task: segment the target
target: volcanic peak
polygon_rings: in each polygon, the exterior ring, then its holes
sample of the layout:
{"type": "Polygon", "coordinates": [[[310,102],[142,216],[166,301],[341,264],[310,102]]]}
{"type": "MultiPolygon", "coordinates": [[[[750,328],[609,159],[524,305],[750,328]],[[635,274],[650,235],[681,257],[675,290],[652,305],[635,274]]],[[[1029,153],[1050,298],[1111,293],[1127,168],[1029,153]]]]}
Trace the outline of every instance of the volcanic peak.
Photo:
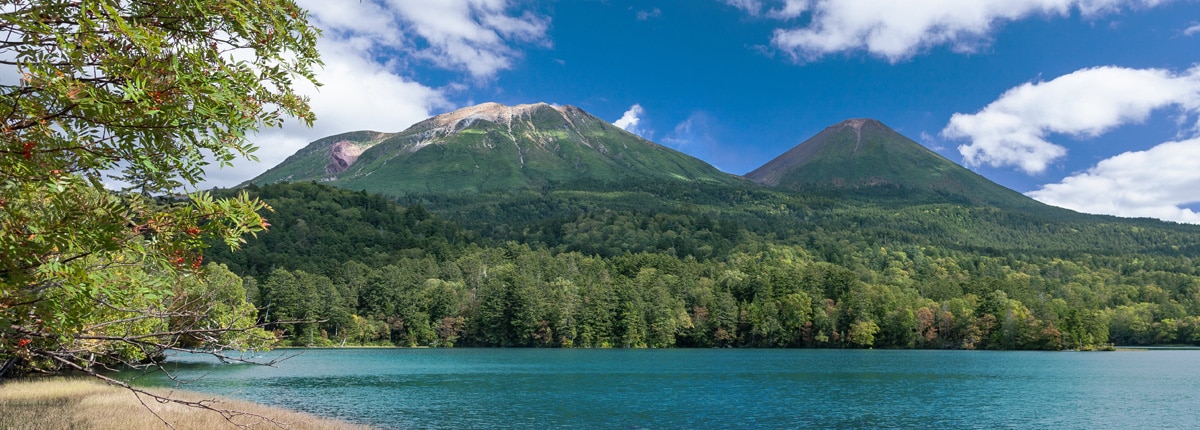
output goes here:
{"type": "Polygon", "coordinates": [[[552,109],[560,113],[565,118],[570,107],[555,106],[545,103],[524,104],[513,106],[508,106],[493,102],[489,102],[468,107],[433,117],[432,121],[439,126],[457,129],[479,120],[484,120],[498,124],[512,125],[513,120],[529,116],[536,111],[543,109],[552,109]]]}

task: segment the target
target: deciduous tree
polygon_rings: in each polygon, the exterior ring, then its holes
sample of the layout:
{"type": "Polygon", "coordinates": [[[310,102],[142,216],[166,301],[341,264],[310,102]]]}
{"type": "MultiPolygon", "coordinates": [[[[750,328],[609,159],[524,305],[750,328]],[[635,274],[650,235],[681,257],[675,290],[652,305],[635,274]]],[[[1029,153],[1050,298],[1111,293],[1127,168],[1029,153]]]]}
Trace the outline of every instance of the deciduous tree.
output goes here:
{"type": "Polygon", "coordinates": [[[315,29],[307,23],[307,12],[290,0],[227,1],[223,0],[7,0],[0,9],[0,143],[0,366],[0,376],[12,370],[50,372],[65,368],[92,372],[97,365],[153,363],[169,348],[211,352],[264,346],[262,336],[230,335],[255,329],[242,301],[222,295],[242,289],[222,270],[218,286],[204,280],[200,250],[205,237],[217,236],[229,247],[269,226],[259,214],[267,205],[246,196],[217,200],[205,193],[183,194],[202,181],[210,163],[225,166],[256,151],[248,137],[262,128],[278,126],[289,116],[308,124],[314,119],[305,98],[294,90],[295,80],[314,81],[313,68],[319,64],[315,29]],[[199,301],[208,295],[221,300],[199,301]]]}

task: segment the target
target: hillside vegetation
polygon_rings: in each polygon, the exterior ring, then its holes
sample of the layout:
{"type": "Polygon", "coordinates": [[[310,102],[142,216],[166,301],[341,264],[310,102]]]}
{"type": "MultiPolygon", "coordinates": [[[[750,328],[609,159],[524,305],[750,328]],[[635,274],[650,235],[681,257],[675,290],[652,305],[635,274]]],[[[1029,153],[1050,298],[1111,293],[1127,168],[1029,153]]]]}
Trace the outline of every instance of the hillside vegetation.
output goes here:
{"type": "Polygon", "coordinates": [[[1194,259],[1200,252],[1200,227],[1151,220],[1085,215],[1039,203],[965,169],[872,119],[855,119],[836,124],[742,178],[721,173],[704,162],[634,136],[576,108],[541,104],[507,107],[491,103],[440,115],[395,134],[357,132],[320,140],[258,178],[246,190],[274,206],[272,231],[251,242],[240,255],[213,248],[208,257],[250,280],[247,285],[264,321],[289,345],[357,344],[588,347],[846,347],[1007,349],[1092,349],[1117,344],[1200,344],[1200,277],[1194,259]]]}
{"type": "Polygon", "coordinates": [[[1094,348],[1114,344],[1200,344],[1200,276],[1193,261],[1200,234],[1193,226],[1072,214],[1062,218],[946,203],[901,207],[833,196],[816,197],[758,188],[712,185],[710,189],[642,182],[510,193],[413,198],[423,203],[400,206],[384,198],[313,184],[277,184],[249,189],[275,208],[272,231],[247,245],[246,252],[230,255],[214,247],[208,257],[251,279],[247,286],[267,322],[307,319],[314,323],[272,326],[291,345],[350,344],[605,347],[736,346],[1041,349],[1094,348]]]}
{"type": "Polygon", "coordinates": [[[563,181],[588,180],[607,182],[633,178],[667,181],[733,183],[740,180],[692,157],[641,138],[572,106],[554,106],[543,103],[508,107],[493,103],[487,103],[430,118],[398,133],[353,132],[318,140],[250,182],[261,185],[282,181],[321,181],[344,188],[395,196],[411,193],[467,193],[536,188],[563,181]]]}

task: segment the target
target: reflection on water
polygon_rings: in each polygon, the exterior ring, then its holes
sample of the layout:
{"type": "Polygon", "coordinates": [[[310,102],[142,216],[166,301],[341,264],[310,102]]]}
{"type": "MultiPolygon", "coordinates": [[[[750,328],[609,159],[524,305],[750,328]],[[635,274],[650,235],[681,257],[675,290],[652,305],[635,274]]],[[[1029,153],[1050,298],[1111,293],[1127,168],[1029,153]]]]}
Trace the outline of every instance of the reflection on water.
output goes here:
{"type": "MultiPolygon", "coordinates": [[[[305,351],[272,367],[221,363],[210,357],[173,357],[167,370],[185,380],[196,380],[181,388],[231,396],[388,428],[550,428],[554,427],[653,428],[778,428],[782,427],[861,428],[1143,428],[1200,428],[1200,351],[1161,351],[1097,353],[799,350],[551,350],[471,349],[332,349],[305,351]]],[[[157,373],[138,378],[137,384],[174,387],[173,382],[157,373]]],[[[281,357],[275,352],[265,360],[281,357]]]]}

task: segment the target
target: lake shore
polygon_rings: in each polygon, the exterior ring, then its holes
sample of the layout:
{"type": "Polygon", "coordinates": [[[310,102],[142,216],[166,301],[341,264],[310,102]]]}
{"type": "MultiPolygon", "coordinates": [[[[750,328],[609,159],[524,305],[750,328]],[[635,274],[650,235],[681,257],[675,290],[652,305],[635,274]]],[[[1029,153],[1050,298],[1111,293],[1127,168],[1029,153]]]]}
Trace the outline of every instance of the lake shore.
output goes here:
{"type": "Polygon", "coordinates": [[[172,403],[161,403],[147,396],[141,396],[141,401],[132,391],[95,380],[78,378],[51,378],[11,381],[0,384],[0,428],[17,430],[64,428],[115,429],[137,428],[141,429],[170,428],[164,421],[178,429],[286,428],[291,429],[369,429],[369,427],[318,417],[310,414],[187,391],[156,389],[149,390],[156,394],[189,401],[211,401],[214,408],[230,412],[225,415],[219,412],[172,403]]]}
{"type": "MultiPolygon", "coordinates": [[[[167,368],[175,377],[194,381],[187,389],[237,397],[386,428],[458,429],[484,428],[1052,428],[1074,429],[1143,427],[1150,422],[1156,428],[1198,428],[1194,401],[1200,381],[1200,351],[1156,350],[1110,353],[1080,353],[1029,351],[865,350],[835,349],[561,349],[457,348],[440,349],[387,348],[295,350],[285,354],[300,353],[275,366],[227,365],[205,356],[167,368]],[[1056,402],[1079,407],[1046,408],[1056,402]]],[[[161,371],[138,378],[143,386],[175,386],[161,371]]]]}

